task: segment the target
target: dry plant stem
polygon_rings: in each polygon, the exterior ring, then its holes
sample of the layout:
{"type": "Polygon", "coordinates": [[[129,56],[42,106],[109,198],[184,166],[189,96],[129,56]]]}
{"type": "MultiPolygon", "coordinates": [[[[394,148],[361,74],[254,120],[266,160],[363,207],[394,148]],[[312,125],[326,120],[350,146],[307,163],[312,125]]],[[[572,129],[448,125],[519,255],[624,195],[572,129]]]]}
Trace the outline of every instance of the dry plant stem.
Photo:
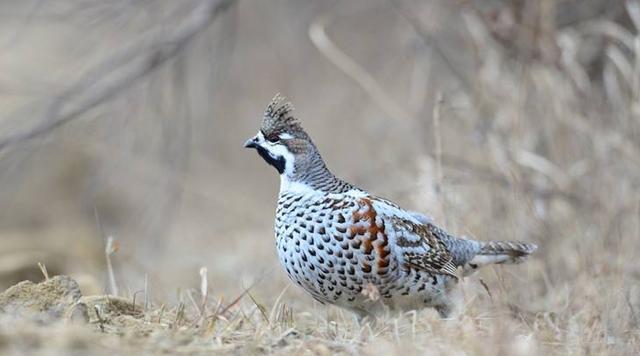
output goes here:
{"type": "Polygon", "coordinates": [[[148,310],[149,306],[149,298],[148,279],[148,274],[145,274],[144,279],[144,308],[145,314],[148,310]]]}
{"type": "Polygon", "coordinates": [[[185,307],[184,303],[180,303],[178,307],[173,325],[174,330],[175,329],[180,326],[180,323],[184,317],[185,307]]]}
{"type": "Polygon", "coordinates": [[[109,281],[110,289],[110,293],[117,296],[119,295],[119,291],[116,283],[114,270],[112,265],[111,256],[116,250],[115,246],[115,242],[112,236],[108,236],[105,249],[105,254],[106,258],[109,281]]]}
{"type": "Polygon", "coordinates": [[[105,321],[102,317],[100,309],[96,304],[94,307],[94,310],[97,317],[98,321],[99,328],[100,328],[103,333],[104,331],[104,325],[105,321]]]}
{"type": "Polygon", "coordinates": [[[208,272],[206,267],[201,267],[199,272],[200,278],[201,276],[200,291],[201,295],[200,318],[203,319],[205,318],[206,310],[207,310],[206,306],[208,295],[208,279],[207,274],[208,272]]]}
{"type": "Polygon", "coordinates": [[[200,308],[198,304],[195,300],[192,293],[192,290],[189,289],[185,291],[185,292],[189,300],[192,304],[193,308],[200,314],[201,312],[200,308]]]}
{"type": "Polygon", "coordinates": [[[461,82],[464,88],[470,88],[469,80],[456,68],[452,61],[435,39],[429,33],[424,27],[421,21],[417,16],[415,12],[408,8],[408,6],[404,5],[402,0],[388,0],[393,6],[413,29],[417,35],[421,38],[425,45],[432,48],[437,56],[438,56],[451,72],[454,76],[457,79],[461,82]]]}
{"type": "Polygon", "coordinates": [[[374,77],[355,61],[339,48],[335,44],[326,33],[326,28],[330,23],[330,19],[326,16],[320,16],[311,23],[308,31],[310,39],[316,48],[334,65],[357,83],[372,99],[373,103],[379,105],[386,114],[395,119],[408,120],[412,120],[412,115],[394,101],[377,82],[374,77]]]}
{"type": "Polygon", "coordinates": [[[31,128],[5,137],[0,140],[0,152],[14,144],[33,139],[49,132],[73,120],[94,107],[122,93],[136,82],[176,56],[196,35],[202,31],[235,2],[234,0],[202,0],[199,5],[193,9],[184,22],[171,31],[161,29],[119,52],[112,58],[108,58],[89,71],[95,75],[78,81],[65,91],[57,95],[42,118],[31,128]],[[154,42],[148,44],[148,38],[159,38],[154,42]]]}
{"type": "Polygon", "coordinates": [[[442,158],[442,143],[440,127],[441,108],[444,100],[442,93],[437,93],[436,100],[433,111],[433,131],[435,146],[436,174],[436,192],[440,207],[441,213],[444,219],[445,225],[447,225],[444,196],[443,185],[442,158]]]}
{"type": "Polygon", "coordinates": [[[235,305],[255,286],[263,280],[266,276],[270,275],[273,271],[273,269],[271,269],[263,274],[257,279],[248,287],[243,290],[243,292],[230,303],[221,310],[218,307],[218,311],[214,314],[219,315],[223,315],[230,309],[235,305]]]}
{"type": "Polygon", "coordinates": [[[138,290],[132,294],[132,308],[133,312],[135,312],[136,300],[137,295],[141,293],[144,293],[144,290],[138,290]]]}
{"type": "Polygon", "coordinates": [[[166,305],[162,304],[160,310],[158,314],[158,323],[162,323],[162,317],[164,316],[165,306],[166,305]]]}
{"type": "Polygon", "coordinates": [[[115,275],[111,259],[111,255],[116,252],[117,248],[113,236],[106,236],[100,217],[99,213],[96,206],[94,204],[94,214],[97,228],[100,233],[105,240],[106,238],[105,249],[105,256],[107,264],[107,269],[110,289],[110,293],[117,296],[119,291],[115,279],[115,275]]]}
{"type": "Polygon", "coordinates": [[[273,320],[275,317],[276,313],[276,309],[279,304],[280,304],[283,297],[285,293],[289,288],[291,285],[292,284],[287,284],[287,285],[280,293],[276,299],[273,306],[268,318],[269,320],[273,320]]]}
{"type": "Polygon", "coordinates": [[[250,293],[248,293],[248,297],[249,296],[251,300],[259,311],[264,320],[267,324],[271,325],[270,319],[269,318],[266,312],[266,308],[256,300],[254,296],[250,293]]]}
{"type": "Polygon", "coordinates": [[[493,302],[494,300],[493,296],[488,286],[484,280],[480,278],[479,281],[480,283],[483,287],[489,296],[491,301],[493,302]]]}
{"type": "Polygon", "coordinates": [[[38,262],[38,266],[40,269],[42,273],[45,278],[45,280],[49,280],[49,277],[48,272],[46,267],[42,262],[38,262]]]}

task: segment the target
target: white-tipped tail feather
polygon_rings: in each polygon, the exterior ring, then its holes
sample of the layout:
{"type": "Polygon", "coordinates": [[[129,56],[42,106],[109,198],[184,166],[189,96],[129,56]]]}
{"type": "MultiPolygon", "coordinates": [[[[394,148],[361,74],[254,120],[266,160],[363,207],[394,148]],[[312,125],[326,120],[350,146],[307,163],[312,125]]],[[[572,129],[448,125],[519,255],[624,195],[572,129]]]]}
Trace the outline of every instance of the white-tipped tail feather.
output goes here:
{"type": "Polygon", "coordinates": [[[515,264],[523,262],[527,257],[537,249],[537,245],[528,243],[513,241],[489,241],[487,242],[481,242],[482,246],[480,250],[464,268],[466,275],[485,265],[494,264],[515,264]]]}

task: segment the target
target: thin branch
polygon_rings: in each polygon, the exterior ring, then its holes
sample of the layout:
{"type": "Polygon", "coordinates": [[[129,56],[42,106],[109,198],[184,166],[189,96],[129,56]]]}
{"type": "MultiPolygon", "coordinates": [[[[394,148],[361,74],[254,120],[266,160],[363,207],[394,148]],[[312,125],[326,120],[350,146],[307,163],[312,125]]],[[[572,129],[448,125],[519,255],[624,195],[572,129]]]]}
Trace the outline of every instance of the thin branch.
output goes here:
{"type": "Polygon", "coordinates": [[[91,76],[86,76],[58,95],[40,120],[30,128],[12,135],[0,139],[0,152],[14,144],[36,138],[52,131],[77,118],[82,114],[102,103],[122,93],[127,88],[131,86],[141,78],[149,74],[174,57],[199,33],[205,29],[221,14],[233,4],[236,0],[205,0],[192,10],[183,23],[178,26],[171,32],[161,29],[153,32],[102,62],[88,72],[95,73],[95,77],[91,76]],[[148,45],[149,38],[159,39],[148,45]],[[140,53],[142,49],[147,49],[145,53],[140,53]]]}
{"type": "Polygon", "coordinates": [[[458,79],[465,89],[471,88],[468,80],[453,63],[450,57],[442,48],[436,39],[425,28],[423,24],[414,11],[403,4],[402,0],[388,0],[403,18],[413,29],[423,42],[425,46],[430,47],[446,66],[454,76],[458,79]]]}
{"type": "Polygon", "coordinates": [[[240,301],[243,297],[249,293],[251,289],[262,281],[262,280],[273,272],[273,269],[271,269],[266,271],[261,275],[251,284],[248,287],[244,289],[242,293],[224,307],[222,309],[218,308],[218,310],[215,315],[223,315],[240,301]]]}
{"type": "Polygon", "coordinates": [[[435,145],[434,150],[434,155],[436,167],[436,194],[438,201],[441,215],[444,219],[445,225],[447,225],[447,216],[445,207],[444,186],[442,163],[442,137],[440,127],[441,115],[442,107],[444,100],[442,93],[438,92],[436,96],[436,101],[433,110],[433,132],[435,145]]]}
{"type": "Polygon", "coordinates": [[[333,64],[356,82],[373,100],[386,114],[395,119],[412,120],[412,115],[394,101],[391,98],[371,74],[339,48],[327,35],[325,29],[330,22],[328,17],[324,16],[319,16],[309,27],[308,34],[312,42],[321,53],[333,64]]]}

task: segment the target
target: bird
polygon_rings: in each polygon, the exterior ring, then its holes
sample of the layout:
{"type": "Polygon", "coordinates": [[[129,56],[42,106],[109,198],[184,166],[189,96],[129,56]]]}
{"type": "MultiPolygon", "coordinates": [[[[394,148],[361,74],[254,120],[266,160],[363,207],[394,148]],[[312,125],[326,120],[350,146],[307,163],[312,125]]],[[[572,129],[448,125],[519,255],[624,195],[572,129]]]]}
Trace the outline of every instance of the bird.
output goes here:
{"type": "Polygon", "coordinates": [[[460,279],[487,265],[520,263],[538,248],[535,244],[515,241],[481,241],[455,236],[437,225],[431,217],[411,210],[404,209],[391,201],[372,194],[335,176],[327,167],[318,149],[297,118],[293,115],[294,107],[284,96],[277,94],[267,106],[258,133],[244,142],[244,147],[254,149],[264,161],[276,169],[280,177],[280,186],[275,217],[275,243],[279,260],[289,278],[322,304],[334,305],[352,311],[360,321],[368,317],[374,319],[383,312],[418,310],[426,308],[434,308],[442,318],[449,318],[455,307],[454,290],[460,279]]]}

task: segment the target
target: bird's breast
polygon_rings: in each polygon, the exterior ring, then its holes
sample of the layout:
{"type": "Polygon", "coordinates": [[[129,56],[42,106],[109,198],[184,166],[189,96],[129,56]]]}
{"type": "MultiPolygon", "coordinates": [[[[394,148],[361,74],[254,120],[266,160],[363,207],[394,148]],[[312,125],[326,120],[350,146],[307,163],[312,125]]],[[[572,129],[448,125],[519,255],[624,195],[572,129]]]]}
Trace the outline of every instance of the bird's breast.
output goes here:
{"type": "MultiPolygon", "coordinates": [[[[324,298],[328,302],[353,299],[371,284],[382,287],[387,286],[399,275],[399,265],[392,253],[384,217],[377,213],[371,201],[366,198],[343,198],[332,196],[320,196],[312,197],[285,195],[280,197],[276,215],[275,231],[279,258],[283,266],[292,280],[303,287],[318,299],[324,298]]],[[[381,290],[382,295],[390,293],[386,290],[381,290]]]]}

